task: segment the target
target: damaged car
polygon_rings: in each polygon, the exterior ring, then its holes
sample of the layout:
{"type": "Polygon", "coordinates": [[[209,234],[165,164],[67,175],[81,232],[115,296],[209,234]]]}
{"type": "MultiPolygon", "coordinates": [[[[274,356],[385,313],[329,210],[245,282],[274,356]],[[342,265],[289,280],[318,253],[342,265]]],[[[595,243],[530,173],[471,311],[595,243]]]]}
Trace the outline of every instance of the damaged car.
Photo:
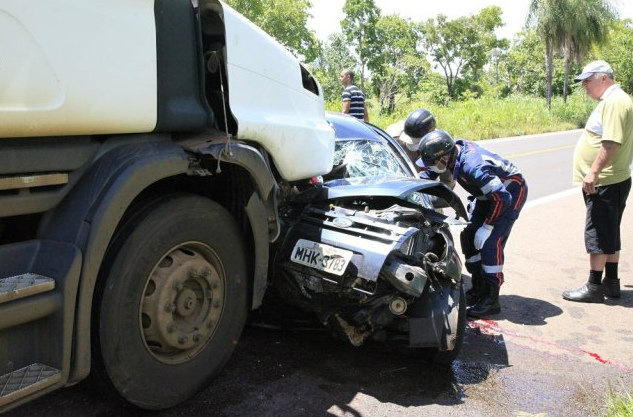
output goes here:
{"type": "Polygon", "coordinates": [[[333,171],[321,178],[287,187],[280,210],[284,234],[277,247],[271,285],[277,295],[290,304],[312,313],[335,334],[355,346],[359,346],[370,340],[403,343],[412,347],[429,348],[437,362],[451,362],[461,347],[466,317],[461,263],[449,229],[450,224],[465,224],[466,212],[458,196],[444,184],[417,178],[413,165],[396,141],[380,129],[345,115],[330,113],[327,118],[337,134],[333,171]],[[436,201],[441,201],[453,211],[455,215],[448,215],[435,208],[436,201]]]}

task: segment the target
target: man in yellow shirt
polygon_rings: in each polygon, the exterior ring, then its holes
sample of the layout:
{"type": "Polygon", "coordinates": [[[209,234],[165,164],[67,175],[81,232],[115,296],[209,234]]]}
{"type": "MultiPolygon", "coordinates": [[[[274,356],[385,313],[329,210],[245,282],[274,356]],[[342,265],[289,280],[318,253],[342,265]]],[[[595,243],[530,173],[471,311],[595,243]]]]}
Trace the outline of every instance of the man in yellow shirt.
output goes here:
{"type": "Polygon", "coordinates": [[[631,186],[631,172],[630,167],[633,156],[633,103],[630,96],[615,83],[611,66],[604,61],[594,61],[585,66],[582,73],[573,80],[581,82],[588,95],[599,102],[591,114],[574,151],[573,183],[581,185],[586,208],[585,243],[590,262],[590,273],[588,282],[578,289],[564,291],[562,296],[567,300],[581,302],[603,302],[605,297],[620,297],[620,281],[618,277],[618,267],[620,247],[620,223],[631,186]],[[602,281],[603,270],[606,275],[602,281]]]}

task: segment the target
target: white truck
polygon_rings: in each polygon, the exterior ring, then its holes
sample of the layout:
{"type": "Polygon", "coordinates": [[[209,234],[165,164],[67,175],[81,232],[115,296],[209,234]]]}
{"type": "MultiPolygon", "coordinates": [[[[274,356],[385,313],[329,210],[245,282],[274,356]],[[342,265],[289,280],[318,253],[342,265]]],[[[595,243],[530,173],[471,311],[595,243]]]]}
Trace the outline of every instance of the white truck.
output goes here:
{"type": "Polygon", "coordinates": [[[240,335],[248,310],[260,306],[267,284],[271,243],[281,234],[277,203],[279,185],[327,173],[333,167],[334,131],[325,120],[322,90],[316,80],[287,50],[228,6],[217,0],[0,0],[0,411],[5,411],[53,390],[79,382],[92,373],[133,404],[146,409],[168,408],[191,396],[223,367],[240,335]]]}

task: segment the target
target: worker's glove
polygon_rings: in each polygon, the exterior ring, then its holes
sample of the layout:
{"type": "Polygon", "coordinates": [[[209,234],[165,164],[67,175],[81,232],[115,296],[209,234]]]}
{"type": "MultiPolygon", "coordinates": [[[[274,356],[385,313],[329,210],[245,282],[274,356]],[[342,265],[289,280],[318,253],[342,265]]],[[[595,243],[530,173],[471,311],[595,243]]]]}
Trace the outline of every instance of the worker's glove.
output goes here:
{"type": "Polygon", "coordinates": [[[476,231],[474,239],[474,246],[476,250],[481,250],[481,249],[486,241],[490,236],[494,226],[485,223],[476,231]]]}

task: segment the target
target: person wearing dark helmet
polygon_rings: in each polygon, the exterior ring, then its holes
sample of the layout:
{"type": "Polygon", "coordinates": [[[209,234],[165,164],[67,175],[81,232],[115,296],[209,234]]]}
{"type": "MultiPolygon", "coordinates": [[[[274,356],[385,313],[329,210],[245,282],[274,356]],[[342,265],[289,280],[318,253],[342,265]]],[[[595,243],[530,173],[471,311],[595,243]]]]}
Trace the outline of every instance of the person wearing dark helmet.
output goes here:
{"type": "Polygon", "coordinates": [[[443,173],[448,170],[459,184],[476,199],[468,226],[461,233],[460,240],[467,270],[472,274],[473,287],[469,292],[467,300],[469,316],[477,318],[499,313],[501,309],[498,298],[500,287],[503,283],[504,248],[513,225],[518,217],[527,197],[528,189],[526,181],[518,168],[511,162],[473,142],[462,139],[455,140],[444,130],[434,130],[422,137],[419,144],[417,165],[424,168],[422,177],[436,179],[443,173]]]}
{"type": "MultiPolygon", "coordinates": [[[[436,120],[433,114],[429,110],[422,108],[411,111],[400,128],[401,133],[393,136],[403,148],[409,158],[414,162],[419,158],[418,151],[420,141],[423,136],[436,129],[436,120]]],[[[453,189],[456,184],[450,172],[446,171],[440,175],[438,179],[453,189]]]]}

